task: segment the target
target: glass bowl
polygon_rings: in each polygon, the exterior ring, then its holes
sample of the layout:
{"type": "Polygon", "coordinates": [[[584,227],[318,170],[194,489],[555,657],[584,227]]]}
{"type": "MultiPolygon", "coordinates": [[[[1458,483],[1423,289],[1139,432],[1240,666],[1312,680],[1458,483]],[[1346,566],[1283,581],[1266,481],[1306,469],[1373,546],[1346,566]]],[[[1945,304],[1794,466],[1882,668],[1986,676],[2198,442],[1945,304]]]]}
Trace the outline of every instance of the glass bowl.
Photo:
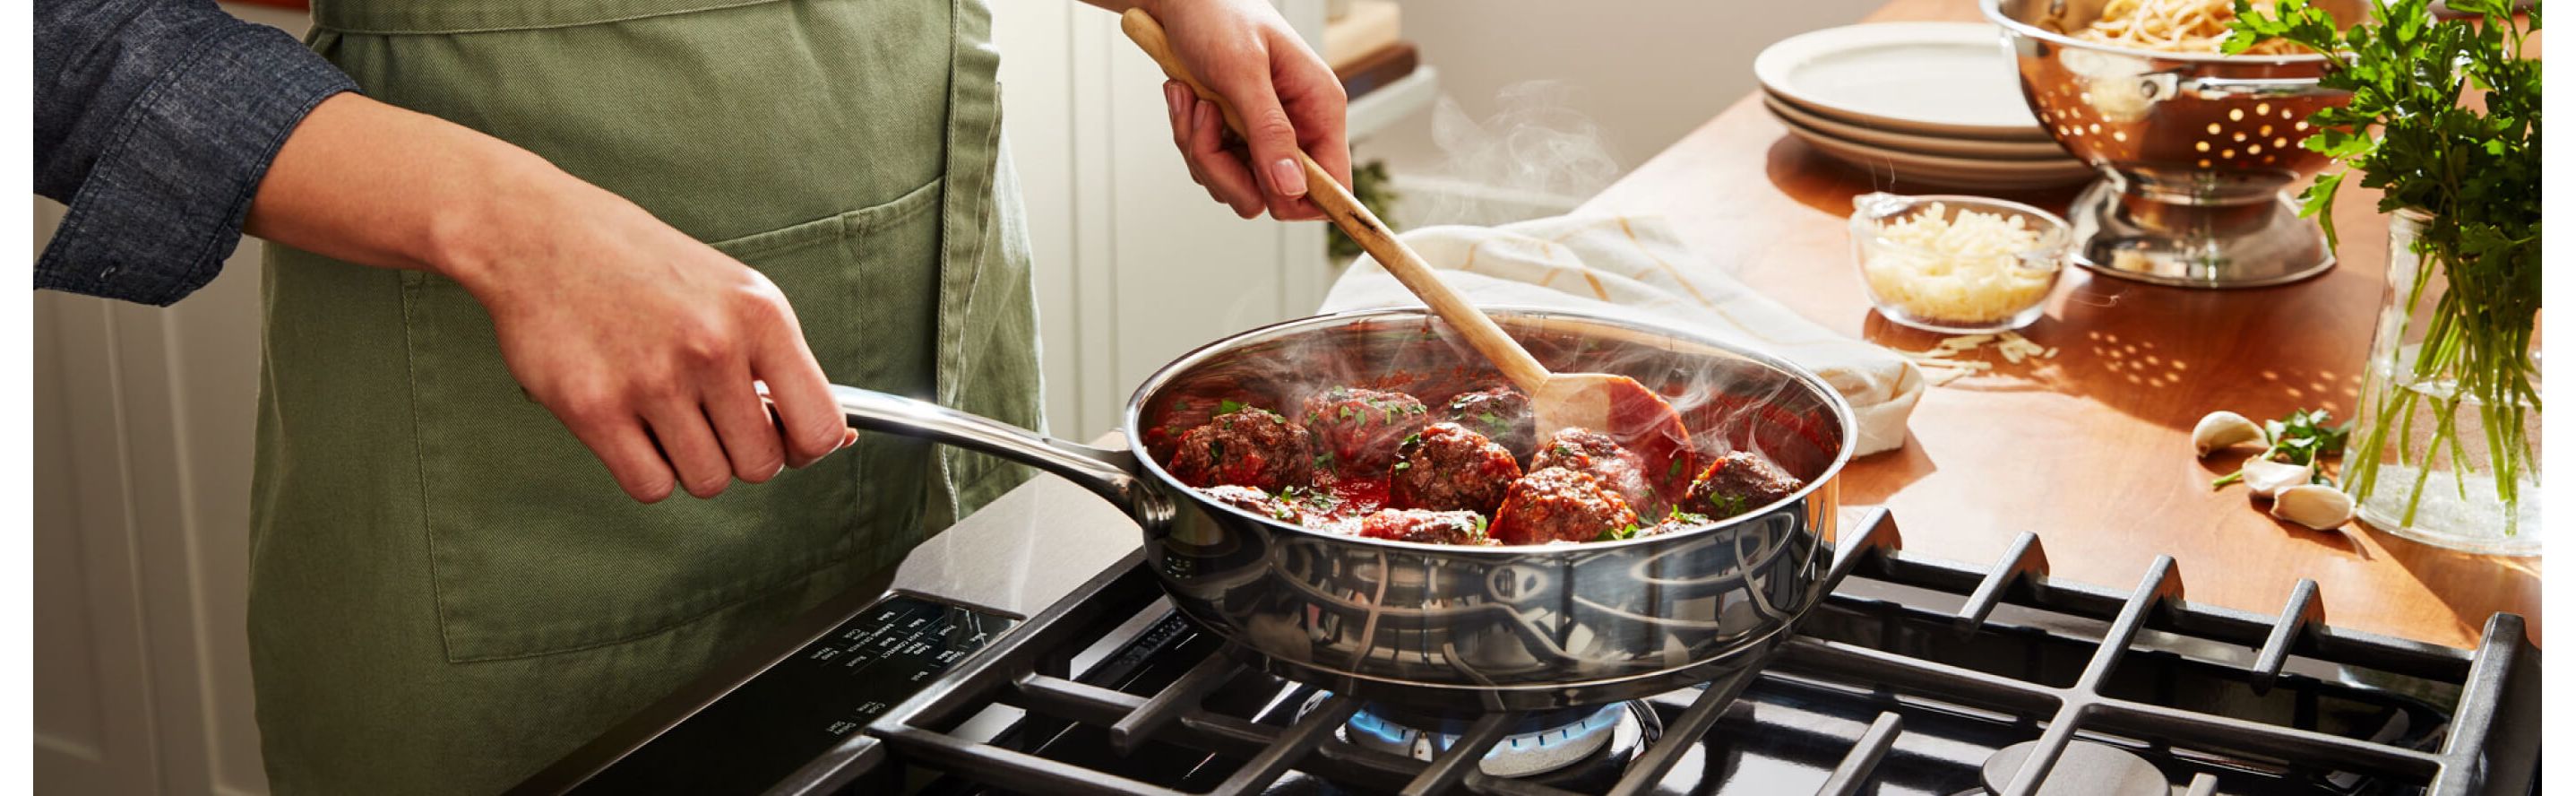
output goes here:
{"type": "Polygon", "coordinates": [[[2070,257],[2072,238],[2067,221],[2046,211],[2021,203],[1966,195],[1905,196],[1875,192],[1855,198],[1850,224],[1854,258],[1864,289],[1878,312],[1889,320],[1910,327],[1952,334],[1988,333],[2023,328],[2039,318],[2070,257]],[[1970,211],[2002,219],[2037,234],[2029,245],[1974,235],[1955,227],[1939,237],[1888,229],[1890,225],[1938,220],[1951,222],[1970,211]]]}

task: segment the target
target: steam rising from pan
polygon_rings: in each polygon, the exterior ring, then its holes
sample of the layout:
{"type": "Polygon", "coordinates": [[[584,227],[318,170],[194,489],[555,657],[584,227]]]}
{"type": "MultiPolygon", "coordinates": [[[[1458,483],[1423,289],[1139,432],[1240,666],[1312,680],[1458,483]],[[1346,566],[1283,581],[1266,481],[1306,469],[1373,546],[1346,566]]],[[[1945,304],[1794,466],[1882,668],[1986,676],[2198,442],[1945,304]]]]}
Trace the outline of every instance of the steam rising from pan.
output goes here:
{"type": "Polygon", "coordinates": [[[1596,124],[1571,108],[1572,86],[1558,81],[1539,80],[1513,84],[1497,92],[1497,112],[1481,120],[1475,119],[1452,97],[1442,96],[1433,110],[1430,135],[1444,158],[1428,171],[1403,175],[1404,217],[1416,226],[1447,224],[1492,225],[1559,213],[1607,187],[1623,171],[1596,124]]]}

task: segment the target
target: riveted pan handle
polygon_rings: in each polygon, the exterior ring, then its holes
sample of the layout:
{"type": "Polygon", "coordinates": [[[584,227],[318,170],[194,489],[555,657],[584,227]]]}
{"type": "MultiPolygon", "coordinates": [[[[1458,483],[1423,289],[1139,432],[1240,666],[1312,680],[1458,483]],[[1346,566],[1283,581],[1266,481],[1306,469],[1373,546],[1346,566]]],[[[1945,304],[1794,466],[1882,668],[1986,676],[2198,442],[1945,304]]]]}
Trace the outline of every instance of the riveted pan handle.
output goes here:
{"type": "Polygon", "coordinates": [[[851,428],[918,438],[1010,459],[1063,477],[1110,501],[1139,522],[1149,524],[1166,518],[1169,503],[1139,475],[1137,459],[1130,451],[1106,449],[1047,437],[1016,426],[921,400],[837,384],[828,388],[851,428]]]}

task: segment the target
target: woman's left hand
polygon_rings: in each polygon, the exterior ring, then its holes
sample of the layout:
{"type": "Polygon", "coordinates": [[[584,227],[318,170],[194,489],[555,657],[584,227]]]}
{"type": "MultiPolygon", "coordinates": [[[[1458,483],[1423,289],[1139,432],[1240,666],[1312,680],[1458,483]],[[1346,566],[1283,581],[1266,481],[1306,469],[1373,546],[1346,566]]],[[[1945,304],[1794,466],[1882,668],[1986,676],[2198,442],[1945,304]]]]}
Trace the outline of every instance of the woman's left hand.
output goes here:
{"type": "Polygon", "coordinates": [[[1214,104],[1200,99],[1183,83],[1168,80],[1164,87],[1175,143],[1184,156],[1194,180],[1243,218],[1254,218],[1266,208],[1278,220],[1323,219],[1321,208],[1304,198],[1308,190],[1306,175],[1294,153],[1300,147],[1345,187],[1350,186],[1350,158],[1345,132],[1347,97],[1336,75],[1265,0],[1144,0],[1138,3],[1162,25],[1177,57],[1201,81],[1235,107],[1247,129],[1240,138],[1231,132],[1214,104]]]}

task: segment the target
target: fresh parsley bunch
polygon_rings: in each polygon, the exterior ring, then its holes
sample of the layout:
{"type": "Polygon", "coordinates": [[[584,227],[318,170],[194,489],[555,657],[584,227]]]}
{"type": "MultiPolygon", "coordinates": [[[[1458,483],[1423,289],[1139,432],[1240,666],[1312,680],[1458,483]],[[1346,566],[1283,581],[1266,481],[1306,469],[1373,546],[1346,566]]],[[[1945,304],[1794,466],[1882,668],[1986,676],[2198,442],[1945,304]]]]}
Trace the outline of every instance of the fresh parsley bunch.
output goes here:
{"type": "MultiPolygon", "coordinates": [[[[2447,444],[2457,466],[2469,465],[2452,426],[2464,398],[2481,414],[2500,500],[2513,507],[2522,470],[2533,463],[2523,419],[2540,406],[2530,349],[2542,301],[2541,242],[2541,61],[2524,57],[2525,42],[2541,27],[2542,11],[2536,0],[2517,18],[2511,0],[2451,0],[2448,6],[2466,18],[2439,20],[2430,13],[2428,0],[2373,2],[2370,21],[2347,28],[2308,0],[2279,0],[2268,14],[2245,0],[2235,0],[2236,20],[2225,48],[2232,55],[2267,37],[2291,41],[2330,56],[2322,87],[2351,91],[2349,105],[2322,109],[2309,119],[2320,130],[2302,145],[2332,157],[2349,170],[2324,172],[2303,194],[2303,215],[2316,216],[2332,241],[2331,200],[2351,172],[2359,172],[2362,186],[2382,190],[2380,212],[2418,211],[2429,217],[2412,246],[2424,262],[2404,295],[2410,312],[2426,296],[2430,276],[2439,270],[2448,283],[2429,315],[2411,372],[2388,375],[2405,383],[2457,381],[2447,398],[2428,398],[2408,388],[2387,391],[2349,469],[2356,497],[2369,495],[2383,445],[2424,407],[2439,421],[2426,456],[2447,444]],[[2472,89],[2482,92],[2479,103],[2466,102],[2472,89]]],[[[2419,478],[2405,512],[2409,523],[2424,480],[2419,478]]]]}

